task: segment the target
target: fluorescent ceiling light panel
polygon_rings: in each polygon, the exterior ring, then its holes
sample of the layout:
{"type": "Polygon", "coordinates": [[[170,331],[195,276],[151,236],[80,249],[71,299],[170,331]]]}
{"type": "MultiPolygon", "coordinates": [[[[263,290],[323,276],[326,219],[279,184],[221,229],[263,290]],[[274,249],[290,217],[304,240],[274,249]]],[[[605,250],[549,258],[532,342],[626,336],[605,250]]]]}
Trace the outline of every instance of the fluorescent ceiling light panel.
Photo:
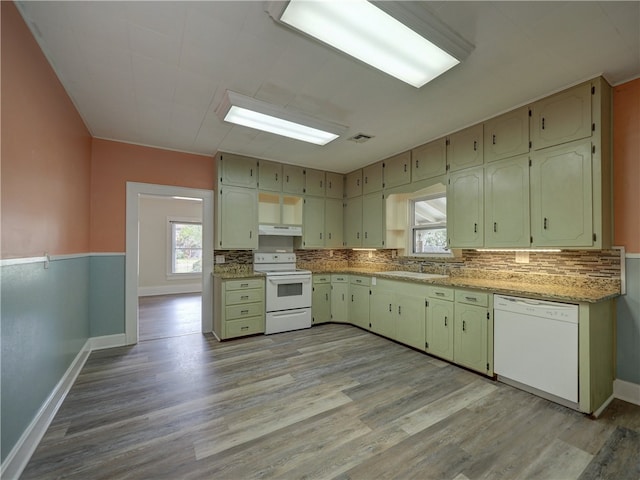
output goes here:
{"type": "Polygon", "coordinates": [[[274,19],[304,33],[417,88],[422,86],[459,63],[471,51],[472,46],[433,18],[427,19],[424,7],[420,5],[404,5],[399,2],[379,2],[379,7],[365,0],[327,1],[292,0],[287,2],[272,2],[268,11],[274,19]],[[437,39],[440,44],[446,43],[450,54],[426,38],[437,39]]]}
{"type": "Polygon", "coordinates": [[[224,121],[319,145],[324,145],[336,139],[346,131],[347,127],[330,122],[322,121],[299,112],[296,112],[257,100],[231,91],[226,91],[225,96],[217,110],[218,117],[224,121]]]}

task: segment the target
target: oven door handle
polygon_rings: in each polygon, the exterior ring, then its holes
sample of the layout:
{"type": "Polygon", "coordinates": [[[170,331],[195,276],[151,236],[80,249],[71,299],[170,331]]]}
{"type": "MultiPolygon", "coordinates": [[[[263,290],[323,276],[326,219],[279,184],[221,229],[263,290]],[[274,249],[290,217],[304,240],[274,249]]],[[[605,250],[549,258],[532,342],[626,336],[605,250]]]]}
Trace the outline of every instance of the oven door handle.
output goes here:
{"type": "Polygon", "coordinates": [[[269,315],[273,317],[282,317],[293,316],[303,314],[309,309],[298,309],[296,310],[288,310],[276,312],[269,312],[269,315]]]}
{"type": "Polygon", "coordinates": [[[268,281],[274,284],[293,283],[311,283],[311,278],[307,276],[295,275],[279,275],[277,276],[267,277],[268,281]]]}

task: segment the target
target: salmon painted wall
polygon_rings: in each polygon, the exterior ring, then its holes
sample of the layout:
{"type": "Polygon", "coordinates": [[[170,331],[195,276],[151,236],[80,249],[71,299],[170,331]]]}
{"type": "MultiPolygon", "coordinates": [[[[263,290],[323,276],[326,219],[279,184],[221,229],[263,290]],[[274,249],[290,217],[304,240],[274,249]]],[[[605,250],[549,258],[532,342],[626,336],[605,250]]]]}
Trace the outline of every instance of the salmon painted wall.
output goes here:
{"type": "Polygon", "coordinates": [[[614,210],[614,244],[625,246],[628,253],[640,253],[640,78],[614,87],[613,108],[613,134],[614,182],[613,196],[614,210]]]}
{"type": "Polygon", "coordinates": [[[125,228],[126,212],[126,181],[213,190],[215,174],[215,165],[213,157],[178,152],[99,139],[94,139],[92,146],[91,192],[91,228],[90,243],[92,252],[124,252],[126,236],[125,228]]]}
{"type": "Polygon", "coordinates": [[[89,251],[89,199],[91,152],[91,136],[68,96],[13,3],[2,1],[1,6],[2,25],[1,40],[2,74],[1,91],[2,100],[1,117],[1,215],[2,221],[1,258],[41,256],[46,252],[52,254],[85,253],[89,251]]]}

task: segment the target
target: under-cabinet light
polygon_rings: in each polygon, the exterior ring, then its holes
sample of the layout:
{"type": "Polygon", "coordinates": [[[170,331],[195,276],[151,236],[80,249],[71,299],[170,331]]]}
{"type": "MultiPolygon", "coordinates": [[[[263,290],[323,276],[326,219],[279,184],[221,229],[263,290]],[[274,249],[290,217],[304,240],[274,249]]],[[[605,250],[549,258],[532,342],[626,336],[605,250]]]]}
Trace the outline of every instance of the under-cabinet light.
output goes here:
{"type": "Polygon", "coordinates": [[[324,145],[336,139],[346,131],[347,127],[330,122],[319,120],[302,113],[293,111],[227,90],[223,99],[217,110],[218,117],[224,121],[260,130],[319,145],[324,145]]]}
{"type": "Polygon", "coordinates": [[[353,251],[375,251],[378,249],[374,248],[352,248],[353,251]]]}
{"type": "Polygon", "coordinates": [[[291,0],[270,2],[267,11],[274,20],[312,37],[365,63],[413,86],[419,88],[456,65],[468,56],[473,46],[431,15],[420,2],[370,2],[363,0],[329,1],[291,0]]]}
{"type": "Polygon", "coordinates": [[[563,251],[560,249],[529,249],[525,248],[519,249],[494,249],[489,248],[485,249],[476,249],[477,252],[520,252],[543,253],[557,253],[563,251]]]}

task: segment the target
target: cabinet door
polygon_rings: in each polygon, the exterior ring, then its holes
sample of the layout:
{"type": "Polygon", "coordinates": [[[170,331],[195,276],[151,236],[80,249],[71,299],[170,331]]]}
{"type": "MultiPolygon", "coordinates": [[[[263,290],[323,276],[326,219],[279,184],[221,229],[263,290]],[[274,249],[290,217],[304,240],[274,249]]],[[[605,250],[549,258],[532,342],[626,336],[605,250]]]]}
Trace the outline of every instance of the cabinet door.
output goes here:
{"type": "Polygon", "coordinates": [[[469,169],[451,174],[449,179],[447,193],[447,230],[450,248],[470,248],[481,247],[483,243],[483,168],[469,169]]]}
{"type": "Polygon", "coordinates": [[[592,165],[591,142],[584,140],[535,152],[532,156],[531,179],[531,231],[533,238],[532,246],[567,247],[592,246],[593,238],[592,195],[592,165]]]}
{"type": "Polygon", "coordinates": [[[373,193],[362,197],[362,228],[363,234],[362,247],[373,247],[380,248],[384,247],[385,227],[386,229],[384,208],[385,206],[384,195],[381,193],[373,193]]]}
{"type": "Polygon", "coordinates": [[[499,116],[484,123],[484,158],[485,162],[489,162],[518,155],[528,153],[529,149],[529,111],[528,107],[523,107],[499,116]]]}
{"type": "Polygon", "coordinates": [[[261,190],[276,191],[282,191],[282,164],[261,160],[260,159],[258,166],[258,186],[261,190]]]}
{"type": "Polygon", "coordinates": [[[221,183],[225,185],[237,186],[255,188],[257,187],[258,169],[258,161],[255,159],[232,154],[225,153],[219,155],[219,178],[221,183]]]}
{"type": "Polygon", "coordinates": [[[327,198],[335,198],[342,199],[344,196],[344,175],[336,173],[330,172],[326,172],[326,189],[325,193],[327,198]]]}
{"type": "Polygon", "coordinates": [[[303,220],[303,247],[308,248],[324,247],[324,232],[325,210],[325,199],[318,197],[308,197],[304,199],[303,220]]]}
{"type": "Polygon", "coordinates": [[[349,285],[347,282],[331,282],[331,320],[335,322],[344,323],[350,322],[348,314],[349,310],[349,299],[348,295],[349,285]]]}
{"type": "Polygon", "coordinates": [[[395,156],[384,161],[384,177],[383,188],[390,188],[408,184],[411,182],[411,152],[405,152],[395,156]]]}
{"type": "Polygon", "coordinates": [[[529,198],[529,158],[527,154],[516,158],[500,161],[485,167],[485,189],[484,193],[485,229],[485,247],[529,247],[530,243],[529,198]]]}
{"type": "Polygon", "coordinates": [[[346,185],[345,189],[346,197],[349,198],[356,197],[362,195],[362,168],[346,175],[346,185]]]}
{"type": "Polygon", "coordinates": [[[454,352],[454,361],[459,364],[483,373],[487,372],[488,356],[487,358],[488,346],[487,336],[488,328],[488,310],[484,307],[455,303],[454,352]]]}
{"type": "Polygon", "coordinates": [[[383,190],[383,162],[378,162],[363,168],[362,172],[363,180],[363,188],[362,190],[363,194],[366,194],[383,190]]]}
{"type": "Polygon", "coordinates": [[[421,350],[425,350],[425,327],[426,311],[425,298],[402,293],[396,293],[397,312],[395,340],[421,350]]]}
{"type": "Polygon", "coordinates": [[[362,246],[362,211],[363,201],[361,196],[347,199],[344,214],[344,239],[347,247],[357,247],[362,246]]]}
{"type": "Polygon", "coordinates": [[[325,172],[323,171],[312,169],[305,169],[305,195],[325,196],[325,172]]]}
{"type": "Polygon", "coordinates": [[[257,190],[248,188],[224,186],[220,189],[218,206],[219,222],[217,222],[218,248],[223,249],[256,249],[258,245],[258,211],[257,190]]]}
{"type": "Polygon", "coordinates": [[[369,314],[370,310],[369,308],[370,286],[351,284],[349,286],[350,301],[349,306],[349,322],[362,328],[369,329],[369,314]]]}
{"type": "Polygon", "coordinates": [[[532,106],[531,131],[532,149],[537,150],[591,136],[592,128],[591,101],[591,83],[585,83],[536,102],[532,106]]]}
{"type": "Polygon", "coordinates": [[[342,198],[338,199],[334,198],[327,198],[325,201],[325,219],[324,223],[325,229],[325,247],[332,248],[343,248],[343,230],[344,210],[342,198]]]}
{"type": "Polygon", "coordinates": [[[370,303],[370,320],[369,324],[371,331],[392,339],[396,338],[396,311],[397,309],[395,296],[392,290],[392,286],[393,282],[378,280],[378,284],[374,287],[371,287],[372,291],[370,303]]]}
{"type": "Polygon", "coordinates": [[[304,193],[305,185],[305,178],[304,169],[301,167],[290,165],[283,165],[283,190],[285,193],[302,194],[304,193]]]}
{"type": "Polygon", "coordinates": [[[454,315],[454,303],[449,301],[430,299],[427,310],[426,329],[426,336],[427,352],[447,360],[453,360],[454,350],[454,333],[453,329],[454,315]]]}
{"type": "Polygon", "coordinates": [[[313,284],[312,301],[312,320],[314,324],[324,323],[331,320],[331,283],[325,283],[321,284],[313,284]]]}
{"type": "Polygon", "coordinates": [[[411,154],[412,160],[412,181],[417,181],[446,174],[446,138],[442,138],[413,149],[411,154]]]}
{"type": "Polygon", "coordinates": [[[454,171],[483,164],[483,125],[480,124],[455,133],[449,136],[447,147],[447,159],[450,171],[454,171]]]}

